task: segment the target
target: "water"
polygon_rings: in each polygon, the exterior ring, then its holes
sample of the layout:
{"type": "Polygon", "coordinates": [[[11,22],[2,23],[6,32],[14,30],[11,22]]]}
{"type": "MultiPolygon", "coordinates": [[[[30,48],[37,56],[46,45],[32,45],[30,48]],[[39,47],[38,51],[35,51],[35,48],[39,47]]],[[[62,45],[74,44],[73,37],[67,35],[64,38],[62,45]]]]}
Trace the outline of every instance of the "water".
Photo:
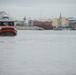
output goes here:
{"type": "Polygon", "coordinates": [[[42,30],[38,31],[27,30],[23,31],[25,30],[20,30],[19,29],[18,34],[17,36],[10,37],[12,36],[1,36],[0,39],[0,75],[76,75],[76,31],[68,31],[70,30],[62,31],[53,31],[51,30],[47,31],[49,30],[45,31],[47,30],[40,31],[42,30]]]}

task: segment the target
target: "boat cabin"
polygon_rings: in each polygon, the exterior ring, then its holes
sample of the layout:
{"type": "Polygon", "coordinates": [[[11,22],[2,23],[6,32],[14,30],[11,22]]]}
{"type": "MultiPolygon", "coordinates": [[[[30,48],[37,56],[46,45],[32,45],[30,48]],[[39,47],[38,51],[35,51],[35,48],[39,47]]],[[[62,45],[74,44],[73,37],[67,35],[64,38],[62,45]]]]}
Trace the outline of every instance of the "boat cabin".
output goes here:
{"type": "Polygon", "coordinates": [[[11,35],[17,35],[17,31],[14,25],[14,21],[8,20],[0,20],[0,34],[1,36],[5,35],[3,36],[8,35],[6,36],[11,35]]]}
{"type": "Polygon", "coordinates": [[[14,21],[5,21],[1,20],[3,21],[0,20],[0,26],[14,26],[14,21]]]}

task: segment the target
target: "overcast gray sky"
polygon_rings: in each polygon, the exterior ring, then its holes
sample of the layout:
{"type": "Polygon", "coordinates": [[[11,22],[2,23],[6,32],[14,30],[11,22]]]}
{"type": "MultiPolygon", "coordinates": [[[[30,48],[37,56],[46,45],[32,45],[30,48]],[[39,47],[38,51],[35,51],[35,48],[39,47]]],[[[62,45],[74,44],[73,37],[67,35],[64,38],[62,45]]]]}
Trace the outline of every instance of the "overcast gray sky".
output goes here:
{"type": "Polygon", "coordinates": [[[6,12],[11,14],[9,15],[17,18],[26,16],[26,18],[30,18],[29,17],[32,19],[36,18],[37,19],[43,17],[43,18],[46,17],[46,18],[59,17],[61,11],[62,16],[65,17],[76,17],[76,0],[0,0],[0,11],[6,11],[6,12]]]}

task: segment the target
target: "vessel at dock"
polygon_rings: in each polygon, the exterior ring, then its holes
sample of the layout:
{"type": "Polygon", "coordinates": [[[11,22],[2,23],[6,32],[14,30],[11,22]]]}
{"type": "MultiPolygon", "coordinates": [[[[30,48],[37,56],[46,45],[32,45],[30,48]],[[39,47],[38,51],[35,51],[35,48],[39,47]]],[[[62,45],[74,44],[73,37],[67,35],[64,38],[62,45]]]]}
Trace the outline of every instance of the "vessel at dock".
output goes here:
{"type": "Polygon", "coordinates": [[[14,21],[12,20],[0,20],[0,35],[17,35],[17,30],[14,26],[14,21]]]}
{"type": "Polygon", "coordinates": [[[43,21],[35,20],[31,20],[30,19],[29,24],[32,24],[34,26],[40,27],[46,30],[50,30],[53,29],[52,25],[52,21],[43,21]]]}
{"type": "Polygon", "coordinates": [[[17,31],[15,27],[13,26],[2,26],[0,29],[0,35],[17,35],[17,31]]]}
{"type": "Polygon", "coordinates": [[[15,27],[15,21],[11,18],[6,15],[3,15],[1,19],[0,20],[0,35],[17,35],[17,29],[15,27]]]}

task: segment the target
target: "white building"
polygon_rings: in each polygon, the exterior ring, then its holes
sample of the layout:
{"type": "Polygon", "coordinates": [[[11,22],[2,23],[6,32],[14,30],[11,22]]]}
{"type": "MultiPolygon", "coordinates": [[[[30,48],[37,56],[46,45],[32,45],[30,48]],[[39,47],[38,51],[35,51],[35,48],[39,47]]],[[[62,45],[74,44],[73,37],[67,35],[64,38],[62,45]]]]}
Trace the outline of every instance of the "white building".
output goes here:
{"type": "Polygon", "coordinates": [[[68,19],[66,17],[62,17],[62,26],[68,26],[68,19]]]}
{"type": "Polygon", "coordinates": [[[76,18],[70,17],[68,19],[69,26],[71,27],[76,26],[76,18]]]}

